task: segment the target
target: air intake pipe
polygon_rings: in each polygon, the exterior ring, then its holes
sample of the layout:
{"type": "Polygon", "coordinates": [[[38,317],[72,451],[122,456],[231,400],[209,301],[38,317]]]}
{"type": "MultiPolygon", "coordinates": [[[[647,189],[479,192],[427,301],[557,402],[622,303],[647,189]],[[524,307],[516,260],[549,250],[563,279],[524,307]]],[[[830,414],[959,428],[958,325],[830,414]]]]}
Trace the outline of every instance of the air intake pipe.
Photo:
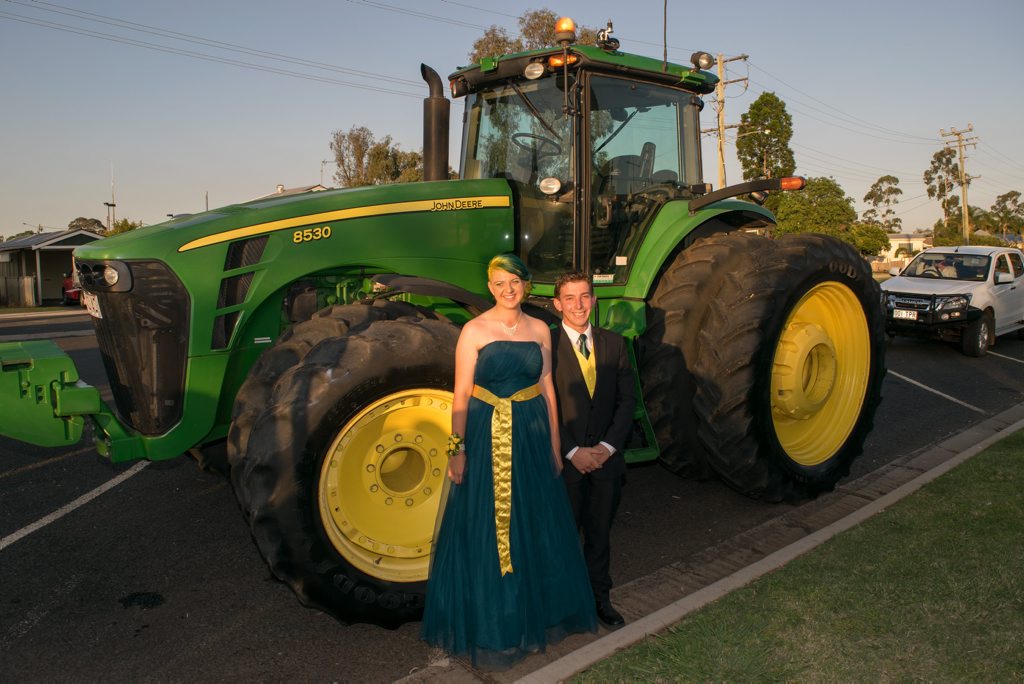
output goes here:
{"type": "Polygon", "coordinates": [[[448,162],[450,101],[444,96],[443,84],[437,72],[425,64],[421,64],[421,74],[429,89],[429,96],[424,99],[423,115],[423,177],[424,181],[448,180],[448,162]]]}

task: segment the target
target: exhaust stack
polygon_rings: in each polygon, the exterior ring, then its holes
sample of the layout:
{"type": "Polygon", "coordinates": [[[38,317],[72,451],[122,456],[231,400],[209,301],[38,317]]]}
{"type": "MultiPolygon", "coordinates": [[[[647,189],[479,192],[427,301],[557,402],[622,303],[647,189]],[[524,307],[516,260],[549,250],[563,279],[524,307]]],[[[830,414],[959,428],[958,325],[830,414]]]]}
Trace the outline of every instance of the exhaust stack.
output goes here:
{"type": "Polygon", "coordinates": [[[429,96],[424,99],[423,115],[423,177],[424,181],[448,180],[448,162],[450,101],[445,97],[441,79],[435,70],[425,64],[421,64],[421,74],[429,89],[429,96]]]}

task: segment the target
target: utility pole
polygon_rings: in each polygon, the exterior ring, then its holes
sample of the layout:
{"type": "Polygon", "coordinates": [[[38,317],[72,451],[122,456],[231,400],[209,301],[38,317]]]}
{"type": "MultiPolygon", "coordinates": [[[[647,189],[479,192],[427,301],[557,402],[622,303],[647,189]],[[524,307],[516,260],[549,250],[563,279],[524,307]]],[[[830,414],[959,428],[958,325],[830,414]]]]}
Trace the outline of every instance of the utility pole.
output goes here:
{"type": "MultiPolygon", "coordinates": [[[[967,145],[976,146],[977,137],[964,138],[965,134],[973,132],[973,124],[969,122],[967,128],[962,131],[952,127],[948,133],[944,129],[940,129],[940,135],[944,138],[956,138],[955,146],[958,152],[962,208],[962,230],[965,244],[970,244],[970,230],[968,196],[968,181],[981,177],[966,175],[965,166],[965,149],[967,145]]],[[[953,149],[954,142],[950,140],[943,143],[947,149],[953,149]]]]}
{"type": "Polygon", "coordinates": [[[729,58],[725,58],[722,53],[718,53],[717,60],[718,76],[719,80],[716,86],[716,101],[714,105],[717,112],[717,128],[702,129],[701,133],[716,133],[718,137],[718,175],[719,189],[726,186],[726,178],[724,154],[724,140],[725,130],[731,128],[738,128],[739,124],[725,125],[725,87],[730,84],[737,83],[745,83],[749,80],[745,78],[725,80],[725,64],[733,61],[746,60],[749,56],[745,54],[729,58]]]}

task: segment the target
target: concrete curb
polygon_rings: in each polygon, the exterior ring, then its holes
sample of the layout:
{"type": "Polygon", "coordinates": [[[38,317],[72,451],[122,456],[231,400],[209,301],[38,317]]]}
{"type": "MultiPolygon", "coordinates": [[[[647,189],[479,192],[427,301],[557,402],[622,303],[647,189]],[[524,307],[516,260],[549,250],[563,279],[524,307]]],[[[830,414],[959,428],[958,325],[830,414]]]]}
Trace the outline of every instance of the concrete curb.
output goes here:
{"type": "Polygon", "coordinates": [[[88,312],[84,309],[79,310],[61,311],[46,311],[34,312],[12,313],[0,313],[0,322],[7,320],[13,320],[29,318],[64,317],[77,316],[89,316],[88,312]]]}
{"type": "Polygon", "coordinates": [[[1024,418],[1000,429],[986,438],[841,519],[777,551],[731,575],[597,640],[517,680],[526,683],[562,681],[623,649],[671,626],[688,614],[773,571],[822,544],[838,534],[855,526],[909,495],[1004,438],[1024,428],[1024,418]]]}

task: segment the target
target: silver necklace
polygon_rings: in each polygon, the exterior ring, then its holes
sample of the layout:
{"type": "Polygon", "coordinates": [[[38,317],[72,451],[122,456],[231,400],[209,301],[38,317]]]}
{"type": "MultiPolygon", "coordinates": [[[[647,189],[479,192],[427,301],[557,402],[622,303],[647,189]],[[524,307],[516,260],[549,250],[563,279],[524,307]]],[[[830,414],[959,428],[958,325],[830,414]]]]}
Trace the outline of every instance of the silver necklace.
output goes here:
{"type": "Polygon", "coordinates": [[[522,311],[520,310],[519,316],[514,324],[510,326],[505,325],[501,320],[498,320],[499,324],[504,332],[507,336],[512,337],[516,334],[518,326],[521,320],[522,316],[522,311]]]}

